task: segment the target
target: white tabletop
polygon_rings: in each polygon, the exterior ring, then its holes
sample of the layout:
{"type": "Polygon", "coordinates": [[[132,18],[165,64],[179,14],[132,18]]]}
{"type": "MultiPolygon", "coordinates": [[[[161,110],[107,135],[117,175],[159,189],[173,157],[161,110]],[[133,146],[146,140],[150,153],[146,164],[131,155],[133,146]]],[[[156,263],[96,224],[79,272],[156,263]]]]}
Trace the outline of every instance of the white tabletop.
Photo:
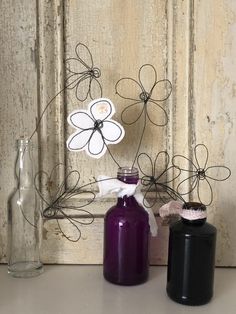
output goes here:
{"type": "Polygon", "coordinates": [[[143,285],[129,287],[117,286],[109,283],[104,280],[102,274],[102,266],[45,266],[45,271],[41,276],[28,279],[18,279],[10,277],[7,273],[6,266],[1,264],[0,269],[0,314],[112,314],[178,314],[183,313],[232,314],[236,314],[236,269],[216,269],[215,278],[215,292],[214,297],[210,303],[203,306],[191,307],[178,304],[170,300],[167,296],[165,291],[166,281],[166,267],[151,267],[149,281],[143,285]]]}

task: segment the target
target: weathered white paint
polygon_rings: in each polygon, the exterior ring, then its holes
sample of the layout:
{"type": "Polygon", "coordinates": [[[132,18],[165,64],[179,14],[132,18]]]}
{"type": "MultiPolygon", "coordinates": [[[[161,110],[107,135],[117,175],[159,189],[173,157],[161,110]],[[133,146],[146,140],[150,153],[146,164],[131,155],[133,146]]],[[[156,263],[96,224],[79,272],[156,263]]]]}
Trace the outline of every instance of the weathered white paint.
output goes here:
{"type": "Polygon", "coordinates": [[[29,134],[33,130],[37,113],[37,48],[36,15],[35,17],[36,5],[34,1],[23,0],[23,1],[4,0],[0,2],[0,44],[1,48],[0,57],[0,124],[1,128],[0,133],[0,227],[0,261],[4,262],[6,260],[7,240],[7,198],[13,189],[14,185],[14,164],[16,156],[16,149],[15,142],[20,136],[29,134]]]}
{"type": "MultiPolygon", "coordinates": [[[[42,257],[45,263],[76,264],[101,264],[103,261],[103,218],[95,218],[95,219],[92,225],[85,226],[81,226],[80,229],[82,233],[81,238],[77,243],[70,242],[60,233],[56,222],[53,220],[46,221],[44,224],[42,247],[43,247],[42,253],[42,257]]],[[[150,264],[166,265],[167,261],[167,248],[166,244],[168,239],[168,228],[161,227],[161,221],[158,217],[157,222],[159,226],[159,232],[158,237],[150,239],[150,249],[151,253],[150,258],[150,264]]],[[[67,231],[67,234],[73,235],[72,229],[65,221],[64,223],[63,230],[67,231]]]]}
{"type": "MultiPolygon", "coordinates": [[[[64,119],[65,105],[63,92],[59,93],[64,87],[64,71],[63,60],[64,56],[63,37],[63,0],[49,1],[42,1],[38,0],[38,7],[37,15],[38,21],[38,34],[39,74],[38,78],[39,94],[39,114],[42,115],[49,101],[53,99],[56,94],[57,96],[51,103],[49,107],[46,111],[40,124],[39,132],[40,150],[40,169],[43,169],[48,172],[58,163],[64,164],[65,145],[64,138],[64,119]]],[[[59,168],[58,180],[62,180],[64,176],[63,168],[59,168]]]]}
{"type": "MultiPolygon", "coordinates": [[[[214,184],[215,202],[209,209],[210,220],[214,222],[218,230],[217,265],[236,266],[236,253],[234,225],[236,197],[233,188],[236,182],[234,157],[235,153],[234,139],[236,110],[234,105],[235,95],[235,36],[236,8],[234,0],[214,1],[175,0],[171,1],[154,0],[142,1],[111,1],[59,0],[55,1],[37,0],[37,7],[24,1],[23,5],[1,1],[0,24],[4,29],[0,38],[2,48],[0,72],[6,79],[0,81],[1,107],[1,176],[2,180],[0,194],[1,205],[0,258],[4,263],[6,252],[6,198],[13,185],[13,141],[23,132],[29,133],[34,129],[37,101],[39,113],[42,113],[47,103],[59,90],[63,89],[64,73],[63,59],[73,55],[76,43],[81,42],[88,45],[94,57],[94,62],[101,70],[104,96],[111,98],[118,108],[115,119],[119,120],[120,113],[126,102],[115,95],[114,86],[117,80],[124,76],[137,77],[137,71],[143,63],[152,63],[157,69],[159,78],[167,77],[173,82],[172,98],[166,103],[170,122],[166,128],[148,127],[142,150],[147,151],[153,155],[164,148],[172,155],[177,153],[192,157],[192,148],[197,143],[204,142],[209,148],[210,154],[209,164],[228,164],[234,172],[229,182],[214,184]],[[5,145],[6,131],[11,127],[14,133],[9,135],[10,146],[5,145]],[[37,46],[35,59],[35,41],[37,37],[37,46]],[[37,75],[36,60],[39,62],[37,75]],[[28,104],[34,104],[34,110],[28,104]]],[[[81,172],[81,182],[85,182],[100,173],[111,175],[116,174],[116,168],[108,154],[100,160],[89,159],[84,153],[77,154],[65,151],[65,140],[72,131],[65,122],[66,115],[73,109],[86,107],[86,103],[79,104],[72,91],[58,96],[47,111],[40,128],[38,135],[40,142],[40,168],[49,171],[56,162],[68,163],[81,172]]],[[[115,200],[108,199],[94,204],[91,210],[95,216],[95,222],[88,226],[81,226],[82,236],[80,243],[70,243],[59,234],[55,221],[44,221],[42,255],[45,263],[65,263],[94,264],[102,262],[103,214],[115,200]]],[[[166,264],[168,227],[160,226],[159,237],[151,242],[151,264],[166,264]]],[[[111,149],[122,165],[129,164],[136,149],[129,144],[135,142],[136,136],[131,127],[126,127],[127,137],[123,143],[111,149]]],[[[61,171],[58,177],[60,181],[65,174],[61,171]]],[[[78,198],[73,200],[74,203],[82,201],[78,198]]]]}
{"type": "Polygon", "coordinates": [[[235,228],[236,214],[235,210],[236,200],[235,190],[236,176],[236,165],[235,161],[236,147],[235,142],[236,112],[235,99],[236,65],[235,61],[236,49],[236,2],[232,0],[215,1],[211,0],[209,1],[195,1],[194,14],[194,41],[195,45],[193,78],[194,82],[194,111],[193,116],[195,137],[191,144],[202,142],[206,143],[210,151],[209,160],[209,165],[224,164],[228,165],[232,171],[232,175],[228,182],[213,182],[214,198],[214,202],[210,208],[211,220],[218,228],[217,253],[217,264],[223,266],[236,265],[236,241],[235,228]]]}
{"type": "MultiPolygon", "coordinates": [[[[161,1],[149,0],[144,2],[140,0],[136,1],[114,1],[110,0],[104,1],[100,0],[91,2],[84,0],[79,1],[65,1],[65,21],[66,57],[73,56],[76,43],[81,42],[87,44],[91,51],[94,57],[94,64],[100,68],[102,73],[101,80],[103,87],[103,95],[111,99],[115,103],[118,112],[114,118],[120,120],[121,110],[131,102],[126,101],[115,94],[115,85],[118,80],[123,77],[130,77],[138,79],[138,71],[141,66],[146,63],[151,63],[156,67],[159,79],[166,78],[167,50],[167,30],[166,7],[165,1],[161,1]]],[[[117,167],[108,154],[100,160],[96,161],[88,158],[84,152],[80,154],[68,152],[67,156],[69,163],[76,166],[81,172],[82,178],[88,178],[102,173],[115,176],[117,167]]],[[[143,127],[143,120],[140,120],[136,126],[125,126],[126,136],[121,145],[110,146],[111,152],[117,156],[118,162],[122,165],[132,165],[133,157],[138,145],[137,140],[143,127]]],[[[144,152],[148,147],[150,152],[154,154],[159,150],[164,149],[166,145],[163,139],[166,131],[165,128],[152,127],[148,124],[147,131],[145,135],[143,148],[144,152]]],[[[74,92],[68,91],[66,97],[67,109],[68,113],[76,108],[86,108],[87,102],[81,104],[74,98],[74,92]]],[[[67,127],[66,137],[72,133],[72,128],[67,127]]]]}

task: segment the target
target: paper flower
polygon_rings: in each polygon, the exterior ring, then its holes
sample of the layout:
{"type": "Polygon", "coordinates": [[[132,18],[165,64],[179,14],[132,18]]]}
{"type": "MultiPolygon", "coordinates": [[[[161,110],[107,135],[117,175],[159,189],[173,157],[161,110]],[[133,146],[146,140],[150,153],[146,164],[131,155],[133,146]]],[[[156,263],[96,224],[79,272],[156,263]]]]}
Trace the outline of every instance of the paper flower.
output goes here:
{"type": "Polygon", "coordinates": [[[138,81],[132,78],[123,78],[118,81],[115,86],[116,92],[121,98],[132,101],[132,103],[124,109],[121,115],[122,121],[126,124],[131,125],[137,122],[141,117],[144,113],[145,118],[147,117],[149,121],[153,124],[157,126],[165,126],[168,121],[167,113],[159,103],[164,101],[168,99],[170,95],[172,90],[172,86],[170,81],[166,79],[161,80],[157,81],[157,74],[155,68],[150,64],[144,64],[139,70],[138,81]],[[149,84],[144,83],[148,81],[152,83],[149,84]]]}
{"type": "Polygon", "coordinates": [[[98,79],[101,75],[100,69],[94,66],[92,55],[90,51],[86,45],[80,43],[76,45],[75,50],[76,58],[68,58],[65,62],[67,71],[71,74],[69,76],[66,80],[66,88],[71,89],[76,89],[76,96],[79,101],[85,101],[89,95],[91,99],[96,99],[94,98],[102,97],[102,88],[100,83],[98,79]]]}
{"type": "Polygon", "coordinates": [[[72,112],[68,117],[68,123],[72,126],[78,130],[70,136],[67,141],[67,146],[69,150],[74,151],[81,151],[85,150],[88,155],[95,158],[99,158],[103,156],[107,149],[107,145],[112,144],[116,144],[120,142],[123,138],[125,133],[123,127],[117,122],[111,119],[115,112],[114,104],[110,101],[111,100],[104,98],[93,100],[88,106],[88,110],[77,110],[72,112]]]}
{"type": "Polygon", "coordinates": [[[165,201],[160,193],[165,194],[173,199],[177,199],[178,197],[173,189],[168,186],[168,184],[176,179],[180,174],[179,168],[174,176],[173,171],[174,166],[169,166],[169,156],[167,152],[161,150],[157,155],[154,161],[146,153],[142,153],[139,155],[137,160],[138,166],[143,176],[141,179],[141,184],[145,187],[144,202],[145,207],[153,207],[160,198],[164,203],[165,201]],[[167,178],[170,177],[170,179],[167,178]]]}
{"type": "Polygon", "coordinates": [[[231,176],[231,172],[229,168],[225,166],[208,166],[208,151],[207,147],[203,144],[197,144],[194,149],[194,155],[196,163],[195,163],[190,159],[182,155],[177,155],[173,157],[172,161],[174,166],[179,169],[183,172],[187,172],[188,176],[178,184],[177,188],[177,192],[182,195],[190,194],[193,190],[197,189],[198,200],[206,206],[208,206],[212,203],[213,199],[213,191],[210,182],[211,180],[218,181],[223,181],[227,180],[231,176]],[[190,182],[188,189],[184,191],[186,181],[190,182]],[[204,201],[204,194],[206,198],[204,201]]]}

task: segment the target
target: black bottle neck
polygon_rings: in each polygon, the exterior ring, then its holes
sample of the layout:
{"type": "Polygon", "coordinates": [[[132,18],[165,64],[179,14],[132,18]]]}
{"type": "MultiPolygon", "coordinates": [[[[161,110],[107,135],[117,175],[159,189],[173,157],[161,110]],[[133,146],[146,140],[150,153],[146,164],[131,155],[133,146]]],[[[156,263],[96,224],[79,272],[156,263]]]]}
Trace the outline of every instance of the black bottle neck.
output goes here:
{"type": "Polygon", "coordinates": [[[206,221],[206,206],[203,204],[196,202],[186,202],[183,206],[183,210],[181,214],[181,218],[183,223],[185,224],[192,225],[203,225],[206,221]]]}
{"type": "Polygon", "coordinates": [[[197,225],[195,226],[199,225],[203,225],[206,221],[206,218],[201,219],[191,220],[181,217],[181,221],[185,224],[190,225],[197,225]]]}

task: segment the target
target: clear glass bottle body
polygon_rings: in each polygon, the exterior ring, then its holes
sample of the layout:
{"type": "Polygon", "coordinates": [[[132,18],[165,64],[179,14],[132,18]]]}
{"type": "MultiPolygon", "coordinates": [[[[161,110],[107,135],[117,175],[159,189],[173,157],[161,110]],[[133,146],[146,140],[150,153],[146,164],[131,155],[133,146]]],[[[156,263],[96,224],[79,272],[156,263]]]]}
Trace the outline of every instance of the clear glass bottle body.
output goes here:
{"type": "MultiPolygon", "coordinates": [[[[182,218],[181,220],[175,223],[170,227],[169,244],[168,264],[167,285],[167,293],[171,299],[179,303],[187,305],[201,305],[209,302],[213,295],[215,258],[216,236],[216,228],[210,224],[206,222],[206,218],[204,219],[190,220],[182,218]]],[[[197,208],[202,204],[196,203],[186,203],[186,207],[197,208]]]]}
{"type": "MultiPolygon", "coordinates": [[[[105,279],[113,283],[121,285],[135,285],[140,284],[146,281],[148,277],[149,263],[149,222],[148,215],[144,208],[138,204],[134,196],[125,196],[118,199],[116,205],[110,208],[105,216],[104,231],[104,275],[105,279]]],[[[120,168],[118,172],[118,179],[128,184],[136,184],[138,181],[138,173],[137,169],[124,168],[120,168]]]]}
{"type": "Polygon", "coordinates": [[[34,186],[33,169],[33,165],[31,157],[31,147],[30,142],[26,139],[18,139],[17,144],[18,153],[15,170],[17,181],[17,187],[8,199],[8,273],[15,277],[31,277],[39,275],[43,270],[43,266],[40,260],[40,250],[41,222],[40,205],[34,186]]]}

